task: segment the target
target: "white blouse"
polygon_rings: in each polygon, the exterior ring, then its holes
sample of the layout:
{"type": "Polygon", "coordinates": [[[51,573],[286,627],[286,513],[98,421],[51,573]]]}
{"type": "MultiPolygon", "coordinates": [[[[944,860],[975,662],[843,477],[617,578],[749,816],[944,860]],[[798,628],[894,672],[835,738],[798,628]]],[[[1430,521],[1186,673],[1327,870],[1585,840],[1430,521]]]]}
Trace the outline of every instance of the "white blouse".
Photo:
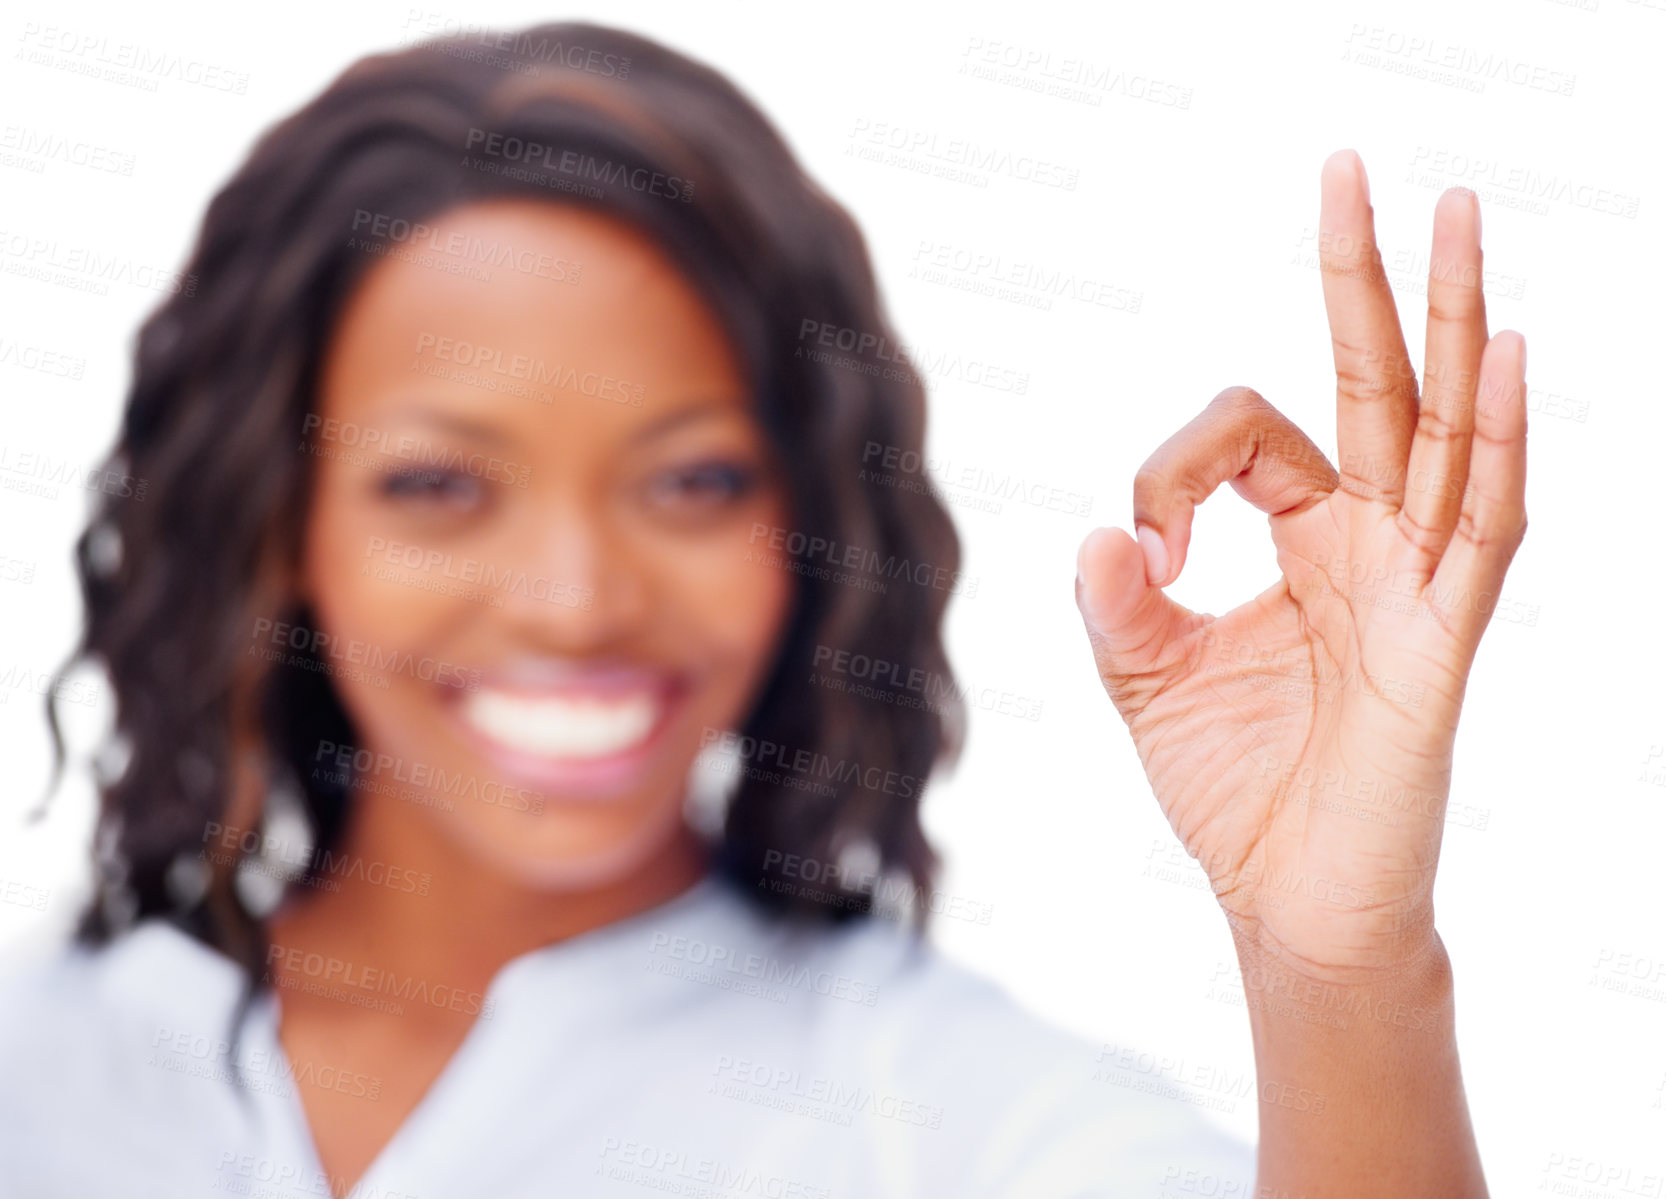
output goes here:
{"type": "MultiPolygon", "coordinates": [[[[953,964],[886,919],[797,934],[756,911],[729,883],[711,876],[665,905],[510,960],[482,996],[462,997],[391,975],[338,969],[327,983],[353,1004],[476,1004],[481,1013],[453,1058],[351,1192],[353,1199],[517,1199],[666,1194],[724,1199],[845,1199],[1108,1196],[1136,1199],[1201,1199],[1254,1194],[1254,1150],[1220,1133],[1184,1101],[1137,1090],[1101,1065],[1101,1049],[1026,1014],[1001,988],[953,964]]],[[[236,1056],[242,1081],[232,1082],[228,1028],[242,978],[234,963],[170,925],[150,919],[97,952],[68,946],[0,969],[0,1197],[26,1199],[175,1199],[233,1194],[268,1199],[330,1196],[277,1031],[280,995],[267,988],[250,1012],[236,1056]]],[[[380,1080],[322,1067],[316,1081],[374,1103],[380,1080]]]]}

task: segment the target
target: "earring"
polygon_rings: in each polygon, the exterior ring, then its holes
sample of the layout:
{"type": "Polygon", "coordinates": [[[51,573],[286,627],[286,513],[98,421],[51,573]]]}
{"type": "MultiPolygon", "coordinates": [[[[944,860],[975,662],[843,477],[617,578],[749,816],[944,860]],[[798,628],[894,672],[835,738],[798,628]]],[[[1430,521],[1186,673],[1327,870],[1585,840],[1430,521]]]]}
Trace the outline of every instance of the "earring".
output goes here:
{"type": "Polygon", "coordinates": [[[135,920],[139,907],[137,895],[131,886],[129,866],[120,849],[120,820],[104,825],[99,831],[95,853],[98,878],[98,899],[100,912],[107,927],[117,933],[127,930],[135,920]]]}

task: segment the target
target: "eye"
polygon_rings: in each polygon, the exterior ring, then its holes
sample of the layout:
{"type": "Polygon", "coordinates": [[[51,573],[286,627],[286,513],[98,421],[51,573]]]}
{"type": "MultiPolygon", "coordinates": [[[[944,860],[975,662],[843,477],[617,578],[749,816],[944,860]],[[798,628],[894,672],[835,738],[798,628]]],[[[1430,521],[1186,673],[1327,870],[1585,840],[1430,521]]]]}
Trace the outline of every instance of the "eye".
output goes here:
{"type": "Polygon", "coordinates": [[[398,502],[454,508],[468,508],[478,503],[481,495],[480,480],[471,475],[445,470],[402,467],[388,472],[378,486],[380,493],[398,502]]]}
{"type": "Polygon", "coordinates": [[[759,471],[751,465],[737,462],[711,461],[665,471],[651,480],[650,491],[656,503],[677,507],[717,507],[737,500],[752,492],[759,484],[759,471]]]}

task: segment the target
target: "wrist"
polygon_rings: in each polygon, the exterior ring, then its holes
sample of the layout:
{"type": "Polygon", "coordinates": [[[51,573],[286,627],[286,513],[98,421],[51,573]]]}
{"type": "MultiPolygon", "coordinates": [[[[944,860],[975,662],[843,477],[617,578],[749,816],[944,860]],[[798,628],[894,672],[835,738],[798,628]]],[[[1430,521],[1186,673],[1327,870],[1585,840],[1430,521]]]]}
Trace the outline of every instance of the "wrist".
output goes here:
{"type": "Polygon", "coordinates": [[[1443,942],[1436,931],[1432,904],[1425,898],[1380,905],[1376,910],[1346,912],[1347,919],[1320,922],[1309,928],[1291,929],[1289,920],[1264,919],[1256,912],[1242,913],[1223,907],[1240,965],[1268,968],[1299,978],[1337,985],[1384,985],[1430,973],[1450,964],[1443,942]],[[1300,939],[1291,939],[1291,931],[1300,931],[1300,939]]]}
{"type": "Polygon", "coordinates": [[[1233,933],[1246,1007],[1257,1035],[1277,1029],[1300,1031],[1304,1035],[1327,1030],[1352,1034],[1371,1032],[1443,1032],[1452,1029],[1453,975],[1449,954],[1432,926],[1424,939],[1404,942],[1366,965],[1338,965],[1307,961],[1265,941],[1265,937],[1234,922],[1233,933]]]}

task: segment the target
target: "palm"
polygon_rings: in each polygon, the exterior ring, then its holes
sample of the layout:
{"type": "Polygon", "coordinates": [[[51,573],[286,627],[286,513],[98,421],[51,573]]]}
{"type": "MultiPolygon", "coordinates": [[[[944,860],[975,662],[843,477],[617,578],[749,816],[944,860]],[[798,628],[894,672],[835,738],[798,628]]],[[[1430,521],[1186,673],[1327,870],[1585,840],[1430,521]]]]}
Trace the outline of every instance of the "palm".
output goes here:
{"type": "MultiPolygon", "coordinates": [[[[1430,902],[1465,681],[1496,589],[1526,519],[1509,504],[1520,405],[1499,404],[1502,351],[1480,363],[1486,323],[1480,312],[1467,408],[1425,385],[1444,413],[1419,412],[1413,383],[1411,416],[1366,429],[1358,418],[1392,404],[1392,383],[1339,399],[1342,477],[1294,426],[1253,393],[1232,390],[1155,454],[1136,484],[1136,510],[1182,563],[1193,506],[1224,480],[1268,512],[1281,578],[1253,599],[1218,618],[1191,613],[1142,579],[1140,550],[1123,534],[1103,553],[1115,578],[1084,610],[1102,679],[1125,721],[1162,809],[1188,851],[1201,863],[1234,926],[1313,974],[1390,966],[1433,926],[1430,902]],[[1361,457],[1348,441],[1375,432],[1383,442],[1361,457]],[[1469,459],[1474,439],[1476,466],[1458,474],[1451,461],[1469,459]],[[1439,480],[1438,486],[1406,487],[1407,479],[1439,480]]],[[[1339,316],[1327,277],[1333,329],[1339,316]]],[[[1442,350],[1431,326],[1431,354],[1442,350]]]]}
{"type": "Polygon", "coordinates": [[[1333,563],[1386,561],[1385,541],[1398,535],[1367,503],[1339,491],[1324,503],[1278,523],[1273,536],[1285,574],[1272,588],[1216,620],[1199,625],[1168,642],[1171,665],[1143,703],[1131,704],[1128,722],[1147,775],[1171,825],[1208,874],[1223,905],[1237,917],[1257,919],[1276,943],[1294,948],[1337,931],[1374,948],[1373,923],[1390,938],[1431,889],[1442,825],[1428,813],[1445,795],[1466,661],[1431,598],[1405,595],[1389,581],[1352,583],[1333,563]],[[1364,526],[1363,552],[1346,530],[1364,526]]]}

